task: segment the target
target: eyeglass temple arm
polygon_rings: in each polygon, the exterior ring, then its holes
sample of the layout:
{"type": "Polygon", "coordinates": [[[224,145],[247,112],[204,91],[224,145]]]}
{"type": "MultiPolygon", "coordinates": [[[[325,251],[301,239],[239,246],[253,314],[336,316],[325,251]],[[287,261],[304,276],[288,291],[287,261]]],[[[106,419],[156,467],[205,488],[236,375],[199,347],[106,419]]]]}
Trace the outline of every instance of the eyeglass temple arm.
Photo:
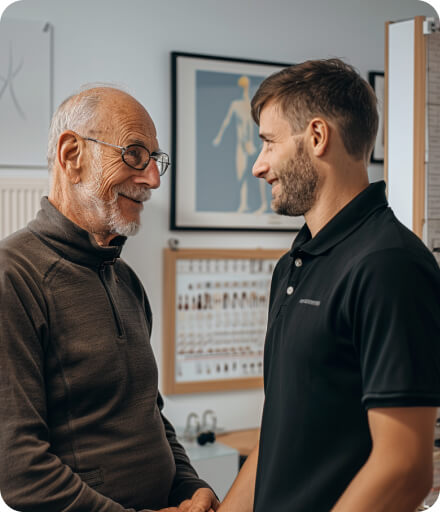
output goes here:
{"type": "Polygon", "coordinates": [[[116,145],[102,141],[99,140],[94,138],[88,137],[82,137],[86,140],[94,141],[94,142],[106,145],[112,147],[117,148],[122,150],[125,149],[124,147],[116,145]]]}

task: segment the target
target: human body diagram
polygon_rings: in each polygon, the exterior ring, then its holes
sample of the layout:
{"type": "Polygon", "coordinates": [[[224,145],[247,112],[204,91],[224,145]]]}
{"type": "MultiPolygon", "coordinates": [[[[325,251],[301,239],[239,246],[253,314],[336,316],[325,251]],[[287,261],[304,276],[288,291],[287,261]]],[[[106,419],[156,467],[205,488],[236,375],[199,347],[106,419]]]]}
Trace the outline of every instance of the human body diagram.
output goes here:
{"type": "MultiPolygon", "coordinates": [[[[238,81],[238,85],[243,89],[242,97],[231,102],[227,113],[221,125],[218,133],[211,143],[216,147],[220,145],[224,132],[232,121],[235,119],[236,129],[236,144],[235,163],[237,179],[240,185],[240,202],[236,213],[243,213],[250,212],[249,203],[249,198],[248,181],[253,178],[250,167],[248,169],[248,161],[250,156],[256,153],[256,148],[254,142],[254,123],[251,116],[251,112],[249,94],[249,78],[246,76],[241,76],[238,81]]],[[[252,213],[261,214],[267,210],[268,206],[265,183],[261,180],[259,184],[261,203],[258,209],[252,213]]]]}

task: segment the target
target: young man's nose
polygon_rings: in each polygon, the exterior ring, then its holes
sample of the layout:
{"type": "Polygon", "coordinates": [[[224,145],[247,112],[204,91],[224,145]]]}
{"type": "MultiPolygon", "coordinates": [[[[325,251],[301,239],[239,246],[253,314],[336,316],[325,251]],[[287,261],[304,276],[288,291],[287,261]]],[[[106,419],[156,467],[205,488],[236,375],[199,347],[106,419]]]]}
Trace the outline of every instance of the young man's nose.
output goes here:
{"type": "Polygon", "coordinates": [[[265,173],[269,170],[269,166],[267,160],[263,157],[261,153],[260,153],[255,162],[253,166],[252,171],[253,175],[258,178],[264,178],[265,173]]]}

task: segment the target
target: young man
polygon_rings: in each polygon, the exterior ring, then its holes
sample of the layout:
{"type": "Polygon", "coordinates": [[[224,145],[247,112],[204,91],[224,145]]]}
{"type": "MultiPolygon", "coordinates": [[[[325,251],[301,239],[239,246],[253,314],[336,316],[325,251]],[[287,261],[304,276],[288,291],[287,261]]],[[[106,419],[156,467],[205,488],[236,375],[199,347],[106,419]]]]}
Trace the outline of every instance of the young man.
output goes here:
{"type": "Polygon", "coordinates": [[[273,274],[265,352],[265,401],[259,447],[250,455],[219,511],[224,512],[355,512],[413,512],[429,491],[432,479],[433,434],[437,407],[440,403],[440,273],[436,261],[420,240],[397,220],[386,201],[384,182],[368,184],[367,166],[377,131],[378,119],[374,92],[352,67],[337,59],[307,62],[285,69],[263,81],[252,102],[253,118],[258,123],[263,146],[252,173],[272,185],[272,208],[279,214],[305,217],[306,222],[293,243],[291,251],[281,258],[273,274]]]}
{"type": "Polygon", "coordinates": [[[135,234],[139,226],[143,203],[160,184],[160,177],[168,167],[168,156],[160,151],[154,125],[146,110],[130,94],[111,88],[91,88],[67,99],[54,115],[49,136],[48,159],[52,180],[49,198],[42,198],[42,209],[29,225],[0,243],[0,490],[6,503],[20,512],[113,512],[149,510],[176,511],[180,504],[186,512],[204,512],[217,508],[218,503],[211,489],[197,477],[171,425],[161,413],[163,402],[158,390],[157,368],[150,343],[152,318],[147,296],[138,278],[120,256],[126,237],[135,234]]]}

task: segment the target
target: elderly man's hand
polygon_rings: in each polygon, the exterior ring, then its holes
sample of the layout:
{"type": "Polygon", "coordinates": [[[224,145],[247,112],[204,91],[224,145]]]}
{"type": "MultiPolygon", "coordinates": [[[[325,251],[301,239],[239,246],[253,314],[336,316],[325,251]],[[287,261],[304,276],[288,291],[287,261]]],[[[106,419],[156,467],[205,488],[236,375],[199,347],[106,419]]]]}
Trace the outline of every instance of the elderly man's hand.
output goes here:
{"type": "Polygon", "coordinates": [[[154,511],[150,509],[143,509],[138,512],[179,512],[179,509],[176,507],[166,507],[168,508],[158,509],[154,511]]]}
{"type": "Polygon", "coordinates": [[[214,512],[219,508],[220,504],[211,489],[207,488],[200,488],[195,492],[190,500],[186,500],[181,503],[178,509],[178,512],[214,512]]]}

